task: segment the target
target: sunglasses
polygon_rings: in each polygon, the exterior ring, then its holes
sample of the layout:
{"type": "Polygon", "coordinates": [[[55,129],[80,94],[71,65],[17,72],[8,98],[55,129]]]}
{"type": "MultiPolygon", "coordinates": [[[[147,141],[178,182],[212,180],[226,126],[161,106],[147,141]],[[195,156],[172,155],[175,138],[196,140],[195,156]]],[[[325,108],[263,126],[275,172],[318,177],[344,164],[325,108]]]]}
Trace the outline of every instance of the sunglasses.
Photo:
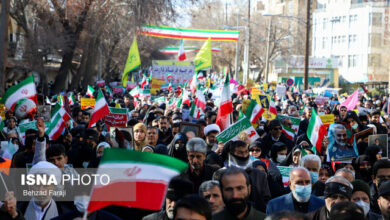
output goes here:
{"type": "Polygon", "coordinates": [[[253,152],[261,152],[261,149],[251,149],[248,151],[253,152]]]}
{"type": "Polygon", "coordinates": [[[280,127],[276,127],[271,130],[282,130],[282,128],[280,127]]]}

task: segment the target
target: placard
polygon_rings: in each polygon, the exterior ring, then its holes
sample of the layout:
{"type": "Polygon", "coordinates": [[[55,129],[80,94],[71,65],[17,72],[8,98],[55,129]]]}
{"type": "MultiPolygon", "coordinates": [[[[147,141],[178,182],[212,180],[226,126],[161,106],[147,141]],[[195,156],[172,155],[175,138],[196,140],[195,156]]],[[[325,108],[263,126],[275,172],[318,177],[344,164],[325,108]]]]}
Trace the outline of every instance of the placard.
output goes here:
{"type": "Polygon", "coordinates": [[[134,142],[133,127],[110,127],[110,131],[109,131],[111,142],[112,142],[114,146],[111,147],[116,147],[129,149],[133,149],[134,146],[134,142]],[[122,134],[117,136],[118,132],[119,132],[122,134]],[[119,137],[123,137],[123,139],[121,138],[119,137]]]}
{"type": "Polygon", "coordinates": [[[334,123],[334,115],[332,114],[327,114],[323,115],[318,115],[320,118],[323,124],[327,127],[329,127],[330,124],[334,123]]]}
{"type": "Polygon", "coordinates": [[[109,114],[105,116],[105,122],[108,126],[113,127],[126,127],[127,125],[127,112],[128,112],[127,108],[117,108],[109,107],[110,112],[109,114]]]}
{"type": "Polygon", "coordinates": [[[376,135],[370,135],[368,138],[368,147],[375,146],[380,147],[382,152],[382,158],[388,158],[388,135],[386,134],[378,134],[376,135]]]}
{"type": "Polygon", "coordinates": [[[153,78],[157,78],[159,80],[163,80],[168,83],[167,76],[169,75],[173,78],[171,82],[173,83],[171,84],[183,84],[188,81],[193,77],[194,73],[194,63],[191,61],[181,61],[157,60],[153,60],[152,63],[153,67],[152,68],[152,76],[153,78]]]}
{"type": "Polygon", "coordinates": [[[186,132],[190,131],[194,132],[195,136],[198,137],[200,136],[200,129],[201,129],[199,124],[189,123],[181,122],[180,125],[180,132],[185,134],[186,132]]]}
{"type": "Polygon", "coordinates": [[[87,107],[91,107],[94,108],[96,100],[93,98],[81,98],[81,109],[83,110],[89,108],[87,107]]]}
{"type": "Polygon", "coordinates": [[[37,107],[37,115],[38,117],[42,117],[44,120],[45,121],[47,122],[51,120],[51,106],[49,105],[40,105],[38,106],[37,107]]]}
{"type": "Polygon", "coordinates": [[[3,120],[5,119],[5,108],[4,104],[0,104],[0,115],[3,120]]]}

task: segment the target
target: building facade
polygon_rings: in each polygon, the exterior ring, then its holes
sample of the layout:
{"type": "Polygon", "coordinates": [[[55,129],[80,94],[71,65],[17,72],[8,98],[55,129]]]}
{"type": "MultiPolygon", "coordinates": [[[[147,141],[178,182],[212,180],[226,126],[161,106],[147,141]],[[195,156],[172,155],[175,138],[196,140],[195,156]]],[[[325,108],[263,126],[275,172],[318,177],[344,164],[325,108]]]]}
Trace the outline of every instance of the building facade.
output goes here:
{"type": "Polygon", "coordinates": [[[356,0],[349,1],[343,0],[322,0],[323,4],[319,4],[317,8],[313,13],[312,24],[312,53],[313,57],[322,58],[334,58],[340,60],[339,74],[349,82],[362,82],[375,81],[379,82],[388,81],[389,77],[388,73],[389,69],[388,60],[388,48],[390,44],[387,42],[388,32],[389,5],[387,0],[380,1],[356,0]]]}

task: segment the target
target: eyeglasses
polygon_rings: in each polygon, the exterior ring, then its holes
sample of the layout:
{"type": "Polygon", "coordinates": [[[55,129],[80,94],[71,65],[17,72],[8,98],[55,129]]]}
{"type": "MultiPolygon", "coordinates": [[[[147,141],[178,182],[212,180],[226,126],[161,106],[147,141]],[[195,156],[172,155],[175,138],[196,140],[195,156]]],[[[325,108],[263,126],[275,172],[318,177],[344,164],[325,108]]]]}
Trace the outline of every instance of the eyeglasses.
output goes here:
{"type": "Polygon", "coordinates": [[[258,149],[254,148],[256,149],[251,149],[248,151],[253,152],[261,152],[261,149],[258,149]]]}
{"type": "Polygon", "coordinates": [[[346,137],[348,135],[344,134],[337,134],[337,137],[346,137]]]}

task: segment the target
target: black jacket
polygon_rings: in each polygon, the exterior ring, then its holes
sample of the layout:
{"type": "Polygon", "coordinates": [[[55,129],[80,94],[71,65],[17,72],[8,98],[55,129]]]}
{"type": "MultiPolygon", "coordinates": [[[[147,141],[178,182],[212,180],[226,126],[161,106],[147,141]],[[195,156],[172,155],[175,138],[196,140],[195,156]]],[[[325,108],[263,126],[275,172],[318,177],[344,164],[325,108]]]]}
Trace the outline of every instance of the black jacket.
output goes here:
{"type": "Polygon", "coordinates": [[[204,167],[200,175],[197,175],[193,172],[191,172],[191,168],[188,168],[182,175],[182,177],[189,180],[193,183],[193,188],[194,186],[193,192],[198,192],[200,186],[204,181],[211,180],[213,175],[215,171],[219,169],[218,167],[213,166],[206,164],[204,164],[204,167]]]}
{"type": "MultiPolygon", "coordinates": [[[[263,158],[270,157],[270,151],[272,147],[272,146],[276,141],[273,140],[272,137],[271,133],[269,133],[262,139],[263,145],[261,157],[263,158]]],[[[294,146],[294,142],[289,139],[288,139],[284,133],[282,133],[278,141],[281,142],[283,142],[287,147],[288,148],[288,152],[290,152],[294,146]]]]}
{"type": "Polygon", "coordinates": [[[370,203],[370,207],[371,207],[370,211],[375,213],[377,214],[381,214],[381,212],[378,204],[377,201],[379,197],[376,185],[375,183],[371,183],[370,188],[372,198],[370,203]]]}

